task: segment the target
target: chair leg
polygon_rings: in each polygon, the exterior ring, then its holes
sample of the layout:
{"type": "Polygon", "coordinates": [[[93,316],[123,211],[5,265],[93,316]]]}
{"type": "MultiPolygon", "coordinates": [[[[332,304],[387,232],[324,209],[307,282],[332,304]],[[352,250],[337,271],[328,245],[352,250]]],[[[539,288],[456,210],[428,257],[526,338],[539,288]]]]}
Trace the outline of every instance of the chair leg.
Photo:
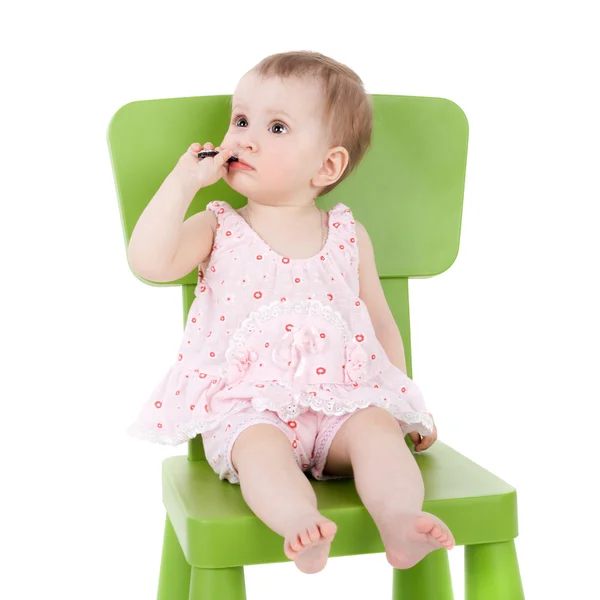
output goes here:
{"type": "Polygon", "coordinates": [[[230,600],[246,600],[244,573],[243,567],[236,567],[217,569],[192,568],[190,592],[189,593],[189,600],[211,600],[215,599],[230,600]]]}
{"type": "Polygon", "coordinates": [[[392,600],[401,600],[412,598],[419,598],[419,600],[453,600],[454,596],[452,588],[450,568],[447,549],[441,548],[431,552],[410,569],[393,569],[393,587],[392,600]]]}
{"type": "Polygon", "coordinates": [[[190,574],[191,568],[186,560],[168,515],[167,514],[165,525],[161,563],[157,598],[160,600],[188,600],[190,584],[190,574]]]}
{"type": "Polygon", "coordinates": [[[524,600],[524,596],[514,540],[504,542],[465,546],[465,600],[524,600]]]}

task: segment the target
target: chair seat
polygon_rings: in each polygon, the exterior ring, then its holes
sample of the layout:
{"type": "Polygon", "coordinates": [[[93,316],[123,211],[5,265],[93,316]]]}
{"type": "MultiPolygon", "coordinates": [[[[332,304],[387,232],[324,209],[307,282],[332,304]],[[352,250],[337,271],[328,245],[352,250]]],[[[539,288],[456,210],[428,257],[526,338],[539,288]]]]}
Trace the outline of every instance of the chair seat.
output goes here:
{"type": "MultiPolygon", "coordinates": [[[[163,460],[163,502],[188,563],[198,568],[218,568],[289,561],[283,552],[282,538],[272,531],[253,514],[243,499],[240,486],[219,478],[206,461],[189,461],[187,456],[174,456],[163,460]]],[[[516,490],[499,478],[438,440],[431,448],[415,457],[423,476],[426,491],[423,510],[436,515],[450,527],[458,546],[513,540],[518,534],[516,490]]],[[[358,496],[353,479],[318,481],[308,477],[317,495],[319,511],[337,524],[338,530],[330,552],[331,557],[383,552],[384,548],[376,526],[358,496]]]]}

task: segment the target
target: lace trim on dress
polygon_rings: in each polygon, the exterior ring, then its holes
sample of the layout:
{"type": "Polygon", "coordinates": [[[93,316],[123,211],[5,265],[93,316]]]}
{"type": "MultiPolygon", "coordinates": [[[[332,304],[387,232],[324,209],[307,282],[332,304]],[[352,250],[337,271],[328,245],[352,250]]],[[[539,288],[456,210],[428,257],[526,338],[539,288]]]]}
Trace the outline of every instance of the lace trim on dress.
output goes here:
{"type": "MultiPolygon", "coordinates": [[[[233,359],[241,360],[245,364],[249,364],[250,357],[245,347],[248,340],[260,324],[282,315],[297,314],[302,314],[321,317],[331,323],[338,328],[345,343],[349,343],[351,337],[350,330],[343,316],[337,311],[317,300],[307,300],[303,301],[287,302],[276,301],[253,312],[246,318],[231,337],[225,356],[228,363],[233,359]]],[[[226,376],[230,365],[225,365],[221,371],[221,376],[226,376]]]]}
{"type": "Polygon", "coordinates": [[[270,385],[283,387],[288,393],[291,400],[284,405],[272,402],[265,396],[258,394],[253,398],[252,403],[254,407],[260,410],[270,410],[278,413],[281,418],[287,421],[297,417],[309,409],[331,416],[340,416],[371,405],[378,406],[385,409],[395,417],[408,425],[421,424],[427,429],[426,435],[430,434],[433,429],[433,419],[427,412],[411,411],[404,410],[392,401],[381,398],[363,396],[360,400],[353,398],[344,398],[334,392],[337,384],[327,385],[323,384],[310,391],[303,390],[293,393],[293,386],[285,382],[278,382],[270,385]],[[320,394],[321,390],[328,394],[320,394]]]}

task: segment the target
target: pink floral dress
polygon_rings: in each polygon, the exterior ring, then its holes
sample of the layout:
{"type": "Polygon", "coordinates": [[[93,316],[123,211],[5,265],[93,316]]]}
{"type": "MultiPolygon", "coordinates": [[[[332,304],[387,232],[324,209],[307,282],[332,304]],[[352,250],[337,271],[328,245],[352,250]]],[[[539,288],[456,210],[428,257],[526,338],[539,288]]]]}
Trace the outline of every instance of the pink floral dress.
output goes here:
{"type": "Polygon", "coordinates": [[[414,430],[429,436],[434,426],[419,389],[410,378],[390,362],[376,335],[366,306],[359,296],[358,266],[359,259],[353,214],[346,205],[339,203],[329,211],[328,237],[321,251],[306,260],[281,256],[268,246],[237,211],[224,201],[208,203],[207,209],[215,212],[218,222],[213,250],[207,264],[200,265],[195,295],[175,362],[164,376],[142,408],[137,419],[127,430],[131,435],[153,442],[177,445],[214,428],[227,417],[251,405],[259,411],[267,409],[275,412],[286,422],[310,409],[329,415],[341,415],[372,405],[386,409],[399,421],[405,434],[414,430]]]}

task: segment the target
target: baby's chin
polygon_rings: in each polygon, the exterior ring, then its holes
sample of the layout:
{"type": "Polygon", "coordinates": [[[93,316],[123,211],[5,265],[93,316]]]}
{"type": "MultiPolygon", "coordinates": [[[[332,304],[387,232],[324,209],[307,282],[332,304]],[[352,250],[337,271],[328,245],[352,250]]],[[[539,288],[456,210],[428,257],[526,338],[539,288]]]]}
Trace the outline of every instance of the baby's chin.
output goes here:
{"type": "Polygon", "coordinates": [[[260,185],[255,181],[241,181],[241,176],[239,179],[235,177],[223,177],[228,186],[241,195],[246,198],[251,198],[256,202],[271,205],[275,205],[279,204],[280,199],[290,193],[287,188],[279,189],[266,188],[260,185]]]}
{"type": "Polygon", "coordinates": [[[223,178],[223,179],[228,186],[235,191],[246,198],[252,195],[260,194],[262,190],[255,179],[255,173],[252,173],[249,177],[243,172],[227,173],[223,178]]]}

